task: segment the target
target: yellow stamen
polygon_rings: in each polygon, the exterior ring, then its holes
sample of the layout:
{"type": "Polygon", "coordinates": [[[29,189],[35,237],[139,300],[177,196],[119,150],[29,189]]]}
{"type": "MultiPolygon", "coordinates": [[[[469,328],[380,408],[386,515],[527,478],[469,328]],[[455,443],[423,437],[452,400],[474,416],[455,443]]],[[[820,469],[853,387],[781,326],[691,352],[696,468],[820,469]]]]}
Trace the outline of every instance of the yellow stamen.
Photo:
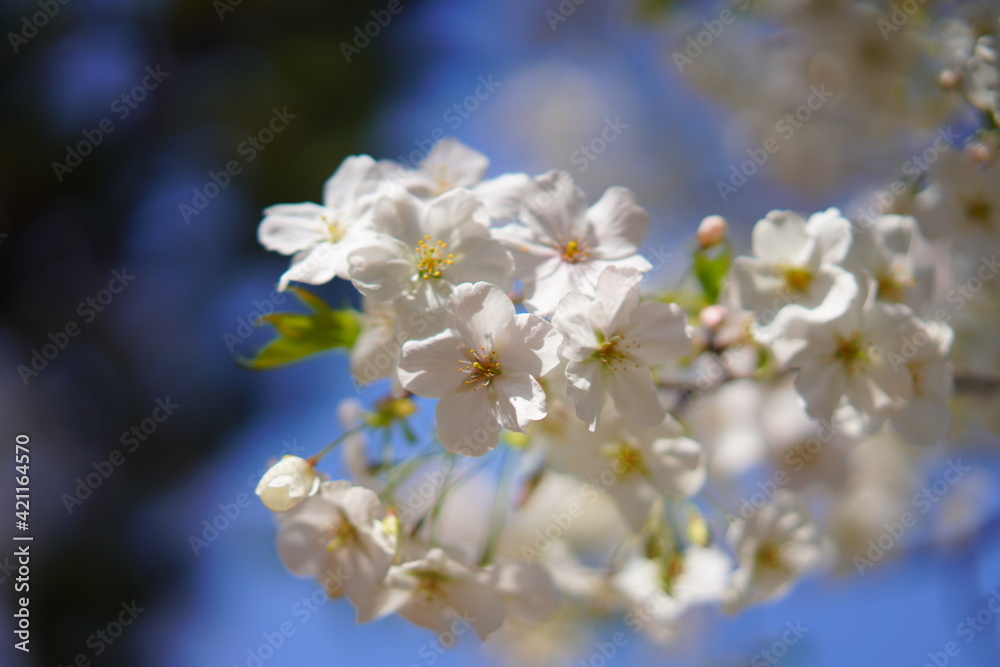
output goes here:
{"type": "Polygon", "coordinates": [[[442,277],[442,269],[454,263],[454,254],[445,252],[449,244],[439,240],[432,244],[428,242],[432,239],[429,235],[425,235],[414,250],[417,256],[417,270],[419,278],[426,280],[442,277]]]}

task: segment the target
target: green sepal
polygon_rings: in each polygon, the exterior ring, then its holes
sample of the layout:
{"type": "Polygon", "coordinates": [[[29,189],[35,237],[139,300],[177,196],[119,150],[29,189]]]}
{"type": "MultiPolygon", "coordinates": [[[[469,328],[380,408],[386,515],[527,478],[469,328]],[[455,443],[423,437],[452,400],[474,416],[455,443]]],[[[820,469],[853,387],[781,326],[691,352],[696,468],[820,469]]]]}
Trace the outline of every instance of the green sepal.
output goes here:
{"type": "Polygon", "coordinates": [[[726,276],[729,270],[732,256],[728,243],[705,250],[695,250],[693,254],[693,272],[704,293],[706,302],[711,305],[717,303],[726,276]]]}
{"type": "Polygon", "coordinates": [[[251,358],[236,357],[237,363],[252,370],[266,370],[297,362],[318,353],[338,348],[351,349],[360,333],[360,313],[352,309],[334,310],[318,296],[299,287],[292,286],[288,289],[295,294],[302,303],[310,309],[312,313],[273,313],[262,316],[259,321],[266,322],[274,327],[279,335],[265,345],[251,358]]]}

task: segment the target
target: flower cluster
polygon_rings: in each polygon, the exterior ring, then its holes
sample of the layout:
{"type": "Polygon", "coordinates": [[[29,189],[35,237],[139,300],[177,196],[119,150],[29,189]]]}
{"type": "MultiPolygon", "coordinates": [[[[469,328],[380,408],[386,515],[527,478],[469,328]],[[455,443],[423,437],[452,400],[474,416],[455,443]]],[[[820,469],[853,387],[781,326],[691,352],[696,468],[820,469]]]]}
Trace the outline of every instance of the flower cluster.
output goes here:
{"type": "MultiPolygon", "coordinates": [[[[315,468],[333,445],[307,460],[287,456],[266,473],[256,492],[278,519],[278,550],[288,570],[320,581],[331,596],[348,598],[362,623],[393,613],[437,632],[470,626],[481,638],[547,632],[546,647],[558,644],[581,614],[617,612],[656,642],[672,642],[705,604],[732,612],[786,594],[800,577],[822,565],[862,573],[885,554],[885,531],[918,490],[920,452],[952,438],[960,373],[971,387],[996,386],[1000,340],[982,327],[983,316],[999,318],[1000,179],[995,29],[955,21],[936,24],[937,67],[923,61],[917,23],[901,23],[859,3],[767,0],[751,11],[822,35],[822,53],[798,52],[795,39],[769,44],[766,59],[819,74],[846,97],[865,100],[866,118],[906,117],[915,127],[938,121],[956,107],[979,114],[983,126],[974,134],[935,146],[934,158],[885,189],[809,215],[775,209],[753,224],[749,253],[734,258],[727,220],[708,215],[690,236],[690,269],[673,289],[652,287],[652,264],[640,253],[652,223],[630,190],[613,186],[591,201],[566,171],[486,177],[490,160],[455,139],[442,139],[416,167],[359,155],[346,158],[324,187],[323,202],[272,206],[259,226],[263,246],[292,257],[278,285],[348,280],[360,295],[355,334],[344,342],[356,382],[385,384],[383,397],[369,407],[354,398],[340,403],[341,446],[349,480],[332,481],[315,468]],[[902,96],[885,94],[908,76],[915,87],[902,96]],[[413,428],[432,406],[434,426],[413,428]]],[[[885,127],[870,121],[849,146],[824,130],[854,107],[825,105],[800,138],[828,163],[814,172],[783,175],[833,182],[864,137],[885,127]]],[[[727,49],[720,47],[699,60],[691,75],[733,103],[771,69],[712,71],[727,49]]],[[[769,102],[792,109],[808,88],[787,69],[769,102]]],[[[788,149],[773,164],[779,176],[797,157],[788,149]]],[[[956,463],[950,484],[975,484],[956,463]]],[[[968,426],[1000,430],[989,416],[968,426]]]]}
{"type": "Polygon", "coordinates": [[[280,284],[293,280],[317,284],[339,277],[350,281],[365,298],[365,327],[351,361],[359,381],[366,382],[367,355],[383,354],[388,340],[403,342],[378,376],[389,375],[398,390],[437,400],[437,437],[448,451],[478,457],[498,445],[501,428],[519,432],[547,415],[547,398],[540,381],[564,362],[569,394],[579,417],[593,428],[608,393],[623,414],[645,426],[655,426],[665,418],[648,369],[691,350],[685,314],[675,305],[639,302],[638,280],[652,265],[637,252],[649,228],[649,217],[626,188],[611,188],[591,207],[567,172],[555,171],[534,178],[518,173],[483,181],[488,158],[451,138],[439,142],[416,170],[364,156],[350,156],[324,186],[324,205],[308,203],[267,208],[258,236],[264,246],[294,257],[280,284]],[[528,311],[518,314],[510,293],[517,275],[524,293],[514,297],[528,311]]]}

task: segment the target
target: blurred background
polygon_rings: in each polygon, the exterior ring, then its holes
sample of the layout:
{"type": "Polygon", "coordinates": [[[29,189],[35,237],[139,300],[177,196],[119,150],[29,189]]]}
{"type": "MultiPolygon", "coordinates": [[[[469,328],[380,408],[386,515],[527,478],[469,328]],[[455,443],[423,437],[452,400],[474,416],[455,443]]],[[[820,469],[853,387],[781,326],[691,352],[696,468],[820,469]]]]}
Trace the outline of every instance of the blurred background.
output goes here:
{"type": "MultiPolygon", "coordinates": [[[[325,180],[350,153],[408,160],[443,131],[491,156],[491,174],[567,168],[594,201],[610,185],[630,186],[655,220],[648,246],[663,255],[653,279],[667,285],[686,269],[686,247],[701,217],[715,212],[728,217],[745,252],[751,224],[773,207],[810,211],[858,202],[860,184],[895,178],[912,147],[889,131],[860,142],[864,151],[834,160],[824,141],[843,144],[855,130],[834,121],[819,136],[791,137],[781,159],[723,201],[718,184],[757,142],[753,120],[693,84],[671,57],[724,3],[606,2],[602,0],[400,0],[398,14],[386,14],[387,0],[261,2],[253,0],[6,0],[0,9],[3,149],[0,153],[0,399],[2,498],[12,500],[15,434],[31,438],[31,654],[13,650],[11,546],[0,549],[4,627],[0,665],[234,666],[499,664],[495,649],[467,638],[445,654],[429,648],[432,635],[396,617],[358,627],[346,601],[326,601],[313,582],[292,577],[276,557],[273,518],[252,495],[269,457],[314,453],[339,432],[334,409],[339,400],[355,395],[344,356],[333,354],[264,374],[241,369],[233,357],[253,354],[271,335],[248,325],[262,313],[298,308],[292,297],[272,291],[288,260],[259,248],[255,236],[261,210],[272,203],[318,200],[325,180]],[[580,155],[608,126],[617,129],[593,161],[580,155]],[[259,650],[285,623],[293,629],[273,652],[259,650]],[[380,16],[391,18],[366,37],[362,28],[380,16]]],[[[666,651],[635,637],[614,658],[621,664],[923,665],[955,638],[956,625],[985,604],[1000,584],[1000,529],[986,521],[967,538],[938,549],[930,536],[914,535],[914,549],[862,577],[809,578],[784,599],[733,618],[709,614],[702,633],[666,651]],[[762,658],[790,623],[807,630],[786,656],[762,658]]],[[[987,627],[946,664],[1000,665],[1000,622],[987,627]]],[[[593,646],[621,628],[609,619],[567,664],[594,666],[593,646]]],[[[316,290],[332,303],[347,303],[354,291],[335,283],[316,290]]],[[[974,499],[985,515],[998,504],[993,485],[986,482],[974,499]]],[[[983,447],[972,454],[983,469],[996,471],[995,454],[983,447]]],[[[910,128],[909,140],[923,147],[934,128],[910,128]]],[[[367,402],[385,389],[362,391],[367,402]]]]}

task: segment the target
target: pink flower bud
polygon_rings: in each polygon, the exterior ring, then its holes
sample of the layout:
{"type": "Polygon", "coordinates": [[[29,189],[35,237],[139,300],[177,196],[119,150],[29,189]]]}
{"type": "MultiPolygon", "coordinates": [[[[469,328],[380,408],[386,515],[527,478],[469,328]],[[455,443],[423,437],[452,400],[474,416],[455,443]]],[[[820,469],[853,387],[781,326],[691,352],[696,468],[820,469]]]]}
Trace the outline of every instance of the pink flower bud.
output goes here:
{"type": "Polygon", "coordinates": [[[697,238],[702,250],[714,246],[725,240],[728,232],[728,225],[726,221],[723,217],[716,215],[712,215],[703,219],[700,224],[697,231],[697,238]]]}
{"type": "Polygon", "coordinates": [[[701,310],[699,314],[699,318],[702,324],[708,328],[713,329],[717,328],[724,322],[728,312],[724,306],[715,304],[708,306],[701,310]]]}

